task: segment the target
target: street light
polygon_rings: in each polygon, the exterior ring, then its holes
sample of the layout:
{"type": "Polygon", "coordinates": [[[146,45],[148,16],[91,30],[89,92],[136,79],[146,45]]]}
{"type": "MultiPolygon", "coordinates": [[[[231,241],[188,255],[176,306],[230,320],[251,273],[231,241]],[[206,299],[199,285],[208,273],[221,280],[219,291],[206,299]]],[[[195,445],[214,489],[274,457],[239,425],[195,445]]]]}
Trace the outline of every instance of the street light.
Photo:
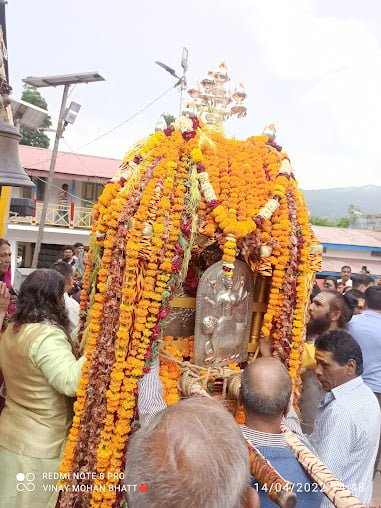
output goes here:
{"type": "Polygon", "coordinates": [[[164,63],[159,61],[154,62],[161,67],[167,72],[177,79],[178,81],[175,83],[174,88],[180,86],[180,101],[179,116],[182,112],[182,103],[183,93],[187,86],[186,75],[188,68],[188,49],[185,47],[183,47],[182,57],[181,62],[181,66],[183,70],[182,76],[178,76],[173,68],[164,63]]]}
{"type": "Polygon", "coordinates": [[[69,89],[71,85],[75,84],[87,83],[105,80],[98,72],[91,72],[89,73],[84,73],[65,75],[37,77],[29,77],[23,80],[23,82],[37,88],[41,87],[60,86],[64,86],[54,145],[52,154],[44,199],[39,226],[34,252],[32,263],[32,268],[37,268],[40,250],[43,238],[44,229],[49,201],[51,187],[53,182],[55,167],[60,139],[68,123],[73,123],[76,117],[80,107],[77,103],[72,103],[73,107],[66,110],[66,105],[69,89]]]}
{"type": "Polygon", "coordinates": [[[48,112],[41,108],[24,101],[15,99],[13,97],[9,97],[10,104],[15,125],[17,129],[23,128],[30,131],[37,131],[43,123],[48,116],[48,112]]]}

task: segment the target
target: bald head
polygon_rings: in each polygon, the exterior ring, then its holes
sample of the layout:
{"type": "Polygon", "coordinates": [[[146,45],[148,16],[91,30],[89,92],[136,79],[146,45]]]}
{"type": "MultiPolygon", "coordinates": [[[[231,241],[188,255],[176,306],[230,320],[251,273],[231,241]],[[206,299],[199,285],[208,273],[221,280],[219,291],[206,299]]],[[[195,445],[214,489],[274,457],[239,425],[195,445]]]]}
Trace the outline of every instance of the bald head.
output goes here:
{"type": "Polygon", "coordinates": [[[247,413],[270,417],[277,417],[283,413],[288,404],[290,399],[292,386],[290,377],[286,368],[279,360],[271,357],[263,357],[256,360],[247,366],[242,374],[240,391],[242,403],[247,413]]]}
{"type": "Polygon", "coordinates": [[[222,506],[239,507],[249,484],[249,458],[246,443],[239,428],[234,419],[220,403],[207,399],[190,398],[168,407],[160,413],[147,425],[136,432],[132,437],[128,447],[126,476],[129,484],[147,483],[149,489],[143,493],[138,490],[129,494],[128,506],[132,508],[141,508],[149,506],[153,508],[185,508],[189,506],[207,506],[211,508],[218,508],[222,506]]]}

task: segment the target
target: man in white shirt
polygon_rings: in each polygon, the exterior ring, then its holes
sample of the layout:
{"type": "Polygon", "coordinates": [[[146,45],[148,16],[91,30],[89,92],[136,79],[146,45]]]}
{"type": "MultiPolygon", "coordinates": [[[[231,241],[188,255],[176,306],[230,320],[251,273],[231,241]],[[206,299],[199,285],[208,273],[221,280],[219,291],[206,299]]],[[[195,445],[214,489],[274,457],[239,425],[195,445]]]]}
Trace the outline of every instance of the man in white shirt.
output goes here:
{"type": "MultiPolygon", "coordinates": [[[[365,384],[361,376],[363,372],[363,360],[360,345],[344,330],[332,330],[318,338],[315,342],[316,374],[326,395],[319,404],[312,434],[308,436],[309,442],[321,460],[332,472],[362,502],[368,507],[371,499],[373,471],[378,447],[381,421],[380,407],[374,394],[365,384]]],[[[293,419],[295,414],[289,414],[286,420],[287,425],[298,434],[301,430],[293,419]]],[[[320,508],[327,508],[333,506],[328,499],[324,499],[320,508]]]]}
{"type": "Polygon", "coordinates": [[[352,287],[352,282],[351,278],[352,272],[351,267],[347,265],[345,265],[341,267],[341,278],[337,280],[338,285],[340,284],[344,284],[346,288],[347,287],[352,287]]]}
{"type": "Polygon", "coordinates": [[[71,333],[79,324],[79,303],[69,296],[69,292],[72,288],[73,284],[73,271],[71,265],[64,261],[59,261],[53,264],[52,268],[61,274],[65,279],[65,291],[64,296],[66,311],[67,311],[70,324],[69,327],[71,333]]]}

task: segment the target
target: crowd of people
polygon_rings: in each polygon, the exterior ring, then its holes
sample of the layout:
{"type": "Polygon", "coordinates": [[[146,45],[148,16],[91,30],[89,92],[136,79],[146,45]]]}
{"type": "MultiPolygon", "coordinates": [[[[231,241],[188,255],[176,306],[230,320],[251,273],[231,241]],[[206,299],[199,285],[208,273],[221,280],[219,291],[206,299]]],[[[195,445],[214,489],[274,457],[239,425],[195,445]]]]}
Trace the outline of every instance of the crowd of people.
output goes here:
{"type": "MultiPolygon", "coordinates": [[[[135,432],[129,443],[126,475],[129,484],[146,484],[148,489],[129,491],[128,507],[177,508],[193,506],[210,508],[269,507],[275,506],[268,496],[268,486],[250,474],[248,444],[255,447],[280,475],[293,485],[298,507],[309,508],[334,506],[324,493],[324,486],[316,483],[310,471],[305,469],[288,445],[284,431],[284,425],[366,506],[371,504],[372,486],[380,457],[381,405],[381,286],[367,273],[352,275],[349,267],[343,266],[340,279],[327,276],[312,294],[303,357],[302,392],[298,415],[293,407],[291,378],[285,366],[272,356],[271,341],[260,340],[261,356],[245,367],[241,376],[240,399],[245,415],[245,425],[239,426],[223,405],[210,397],[191,397],[167,408],[163,401],[158,358],[140,382],[138,402],[141,429],[135,432]]],[[[25,279],[17,296],[11,285],[10,246],[6,240],[0,239],[0,320],[3,330],[0,342],[0,370],[3,377],[2,388],[5,404],[0,414],[0,507],[55,508],[58,492],[41,486],[47,480],[42,473],[58,471],[72,415],[72,407],[85,357],[78,357],[75,340],[79,317],[79,306],[73,297],[83,278],[86,253],[83,243],[64,247],[61,258],[49,269],[37,269],[25,279]],[[17,489],[18,472],[33,471],[35,489],[17,489]]]]}

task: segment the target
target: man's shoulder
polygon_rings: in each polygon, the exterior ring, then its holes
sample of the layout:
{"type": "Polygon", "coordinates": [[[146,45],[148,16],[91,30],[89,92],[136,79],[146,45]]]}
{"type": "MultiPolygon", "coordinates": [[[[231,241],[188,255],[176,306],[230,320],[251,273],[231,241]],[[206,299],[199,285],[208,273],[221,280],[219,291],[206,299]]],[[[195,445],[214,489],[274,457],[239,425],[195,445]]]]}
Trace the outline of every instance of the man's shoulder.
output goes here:
{"type": "Polygon", "coordinates": [[[356,380],[356,384],[347,388],[346,390],[335,395],[335,403],[330,405],[330,415],[339,421],[349,420],[356,426],[363,421],[362,417],[365,416],[370,417],[374,414],[379,414],[379,404],[371,389],[367,387],[360,376],[356,380]]]}
{"type": "Polygon", "coordinates": [[[361,313],[353,316],[351,319],[348,324],[350,326],[354,324],[357,324],[371,321],[375,319],[377,320],[381,320],[381,313],[378,312],[370,309],[366,309],[361,313]]]}
{"type": "Polygon", "coordinates": [[[364,311],[363,313],[355,315],[353,315],[351,319],[348,323],[347,325],[348,329],[364,321],[364,311]]]}

